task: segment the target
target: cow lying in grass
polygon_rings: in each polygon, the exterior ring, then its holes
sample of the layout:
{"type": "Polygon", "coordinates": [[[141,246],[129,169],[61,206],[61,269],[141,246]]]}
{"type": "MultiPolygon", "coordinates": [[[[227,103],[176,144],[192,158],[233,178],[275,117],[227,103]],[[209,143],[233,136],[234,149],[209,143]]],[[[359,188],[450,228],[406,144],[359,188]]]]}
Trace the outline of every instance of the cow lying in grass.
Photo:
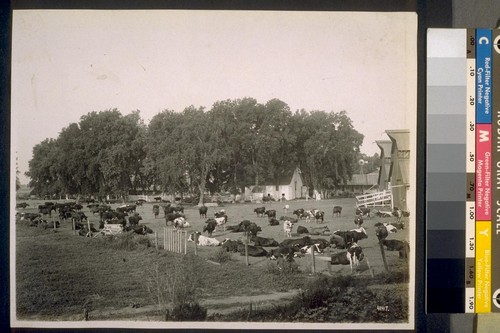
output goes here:
{"type": "Polygon", "coordinates": [[[190,234],[188,241],[195,242],[199,246],[219,246],[221,243],[217,239],[208,237],[201,235],[201,233],[197,232],[190,234]]]}
{"type": "Polygon", "coordinates": [[[255,236],[250,237],[250,241],[254,242],[254,245],[257,246],[269,247],[274,246],[279,246],[279,243],[275,240],[271,238],[267,238],[255,236]]]}
{"type": "Polygon", "coordinates": [[[176,218],[173,222],[173,225],[176,230],[178,230],[190,227],[190,224],[182,217],[178,217],[180,218],[176,218]]]}
{"type": "Polygon", "coordinates": [[[399,253],[399,258],[408,258],[409,248],[409,243],[405,241],[395,240],[389,240],[385,239],[381,241],[384,246],[385,246],[388,251],[398,251],[399,253]]]}

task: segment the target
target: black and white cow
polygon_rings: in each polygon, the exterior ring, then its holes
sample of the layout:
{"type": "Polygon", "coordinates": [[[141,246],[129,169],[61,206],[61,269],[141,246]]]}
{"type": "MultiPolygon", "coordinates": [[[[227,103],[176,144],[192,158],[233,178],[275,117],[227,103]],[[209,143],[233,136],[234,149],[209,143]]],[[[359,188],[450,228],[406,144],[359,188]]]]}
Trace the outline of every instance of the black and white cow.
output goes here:
{"type": "Polygon", "coordinates": [[[370,218],[370,215],[371,209],[366,207],[357,207],[356,210],[355,214],[361,216],[370,218]]]}
{"type": "Polygon", "coordinates": [[[269,247],[274,246],[279,246],[279,243],[275,240],[271,238],[267,238],[255,236],[253,236],[249,239],[254,243],[255,246],[269,247]]]}
{"type": "Polygon", "coordinates": [[[266,212],[266,211],[265,207],[257,207],[259,208],[255,208],[254,211],[257,215],[259,217],[263,217],[265,212],[266,212]]]}

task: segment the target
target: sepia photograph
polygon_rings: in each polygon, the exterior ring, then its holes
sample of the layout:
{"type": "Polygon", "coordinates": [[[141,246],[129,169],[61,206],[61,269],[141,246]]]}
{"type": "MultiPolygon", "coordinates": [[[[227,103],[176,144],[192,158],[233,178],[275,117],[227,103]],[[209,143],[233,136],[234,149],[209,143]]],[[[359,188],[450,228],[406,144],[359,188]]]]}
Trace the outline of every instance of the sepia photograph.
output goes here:
{"type": "Polygon", "coordinates": [[[272,11],[214,10],[14,10],[12,18],[10,286],[11,327],[50,328],[356,329],[413,329],[415,325],[415,234],[417,79],[417,13],[405,12],[272,11]]]}

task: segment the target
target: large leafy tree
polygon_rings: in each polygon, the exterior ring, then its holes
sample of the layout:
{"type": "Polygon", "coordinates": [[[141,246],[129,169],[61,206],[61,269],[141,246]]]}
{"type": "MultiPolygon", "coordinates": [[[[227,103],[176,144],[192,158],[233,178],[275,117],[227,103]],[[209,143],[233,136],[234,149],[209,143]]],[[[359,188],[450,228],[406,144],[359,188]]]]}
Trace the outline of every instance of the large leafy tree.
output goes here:
{"type": "Polygon", "coordinates": [[[301,130],[297,130],[299,141],[295,146],[297,150],[301,169],[309,187],[321,191],[330,190],[352,178],[363,139],[363,135],[355,130],[350,119],[345,111],[328,113],[323,111],[314,111],[310,113],[303,111],[299,111],[294,114],[295,129],[300,126],[301,130]]]}
{"type": "Polygon", "coordinates": [[[47,140],[35,147],[28,174],[32,180],[31,184],[39,188],[43,184],[53,192],[55,188],[64,193],[105,196],[109,194],[117,196],[125,196],[132,187],[134,179],[140,179],[141,163],[145,156],[143,144],[140,138],[143,133],[143,125],[138,111],[124,117],[117,109],[98,112],[92,112],[82,116],[79,124],[73,123],[62,130],[57,140],[47,140]]]}

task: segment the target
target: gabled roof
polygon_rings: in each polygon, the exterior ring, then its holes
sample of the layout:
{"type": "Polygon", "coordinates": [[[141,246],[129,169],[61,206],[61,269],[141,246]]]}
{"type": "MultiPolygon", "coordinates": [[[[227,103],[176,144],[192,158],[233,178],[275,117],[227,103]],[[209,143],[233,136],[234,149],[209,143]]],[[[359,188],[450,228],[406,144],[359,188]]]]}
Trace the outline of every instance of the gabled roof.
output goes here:
{"type": "Polygon", "coordinates": [[[278,186],[290,185],[293,176],[295,171],[299,168],[297,167],[296,167],[289,170],[276,180],[269,179],[265,179],[260,182],[261,184],[265,184],[267,186],[278,186]]]}

